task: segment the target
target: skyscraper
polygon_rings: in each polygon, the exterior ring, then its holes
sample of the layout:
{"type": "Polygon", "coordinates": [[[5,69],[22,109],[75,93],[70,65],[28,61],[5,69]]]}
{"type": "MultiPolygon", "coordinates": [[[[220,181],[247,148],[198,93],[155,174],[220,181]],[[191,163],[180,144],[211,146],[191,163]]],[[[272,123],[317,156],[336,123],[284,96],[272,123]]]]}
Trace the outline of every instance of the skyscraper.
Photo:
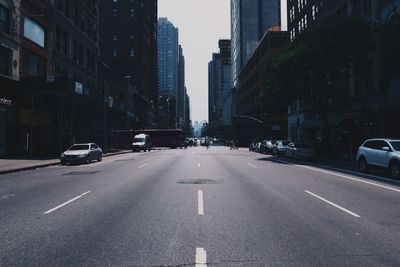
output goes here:
{"type": "Polygon", "coordinates": [[[231,0],[231,29],[232,47],[231,51],[232,65],[232,74],[233,86],[237,87],[238,79],[240,72],[254,51],[257,46],[259,41],[267,30],[271,27],[281,25],[280,0],[231,0]]]}
{"type": "Polygon", "coordinates": [[[212,57],[212,61],[209,62],[209,123],[215,123],[222,126],[223,123],[224,103],[228,96],[231,92],[232,87],[231,78],[231,55],[230,57],[231,44],[230,40],[219,40],[219,53],[214,53],[212,57]]]}
{"type": "Polygon", "coordinates": [[[135,122],[135,127],[150,127],[154,121],[157,99],[157,93],[158,85],[155,77],[157,77],[157,42],[156,38],[157,16],[157,0],[138,0],[134,1],[124,0],[118,1],[100,1],[100,60],[106,63],[111,69],[111,78],[110,85],[114,91],[115,102],[120,104],[135,122]]]}
{"type": "Polygon", "coordinates": [[[180,128],[183,126],[185,118],[185,65],[185,58],[183,54],[183,50],[181,45],[179,45],[179,49],[178,68],[178,79],[177,100],[177,119],[178,127],[180,128]]]}
{"type": "Polygon", "coordinates": [[[166,18],[159,18],[158,23],[158,66],[159,88],[159,95],[166,95],[169,97],[176,99],[178,88],[178,72],[179,54],[178,33],[178,29],[166,18]]]}

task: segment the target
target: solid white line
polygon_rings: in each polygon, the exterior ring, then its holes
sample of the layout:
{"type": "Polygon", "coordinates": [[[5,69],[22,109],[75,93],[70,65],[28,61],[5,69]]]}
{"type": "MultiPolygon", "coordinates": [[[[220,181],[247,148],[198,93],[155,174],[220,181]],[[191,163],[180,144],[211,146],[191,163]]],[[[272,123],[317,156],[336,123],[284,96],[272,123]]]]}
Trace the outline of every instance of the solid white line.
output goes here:
{"type": "MultiPolygon", "coordinates": [[[[319,172],[336,176],[346,179],[363,183],[367,184],[386,189],[391,190],[396,192],[400,192],[400,189],[397,189],[392,187],[379,184],[372,182],[366,181],[361,179],[355,178],[349,176],[336,173],[335,172],[327,171],[312,167],[308,166],[298,165],[294,163],[293,164],[296,166],[307,169],[319,172]]],[[[381,178],[377,176],[371,176],[378,179],[394,182],[388,179],[382,178],[381,178]]],[[[288,161],[280,160],[276,160],[275,158],[276,161],[286,163],[293,163],[288,161]]],[[[347,171],[347,170],[338,169],[336,170],[348,172],[347,171]]]]}
{"type": "Polygon", "coordinates": [[[336,204],[321,197],[309,191],[304,191],[307,193],[327,203],[347,213],[355,217],[359,218],[361,217],[357,214],[336,204]]]}
{"type": "Polygon", "coordinates": [[[87,194],[91,193],[91,191],[88,191],[72,199],[67,201],[68,202],[64,202],[64,203],[57,206],[56,207],[45,212],[42,214],[48,214],[53,212],[63,207],[64,206],[69,204],[77,200],[87,194]]]}
{"type": "Polygon", "coordinates": [[[204,215],[204,211],[203,198],[203,192],[202,190],[198,190],[198,215],[204,215]]]}
{"type": "Polygon", "coordinates": [[[197,167],[201,168],[200,167],[200,163],[197,163],[197,167]]]}
{"type": "Polygon", "coordinates": [[[247,162],[248,165],[254,168],[258,168],[258,167],[252,164],[248,163],[247,162]]]}
{"type": "Polygon", "coordinates": [[[207,257],[206,252],[204,248],[196,248],[196,254],[195,267],[207,267],[207,257]]]}
{"type": "Polygon", "coordinates": [[[140,169],[148,165],[148,163],[147,165],[146,163],[138,167],[140,169]]]}

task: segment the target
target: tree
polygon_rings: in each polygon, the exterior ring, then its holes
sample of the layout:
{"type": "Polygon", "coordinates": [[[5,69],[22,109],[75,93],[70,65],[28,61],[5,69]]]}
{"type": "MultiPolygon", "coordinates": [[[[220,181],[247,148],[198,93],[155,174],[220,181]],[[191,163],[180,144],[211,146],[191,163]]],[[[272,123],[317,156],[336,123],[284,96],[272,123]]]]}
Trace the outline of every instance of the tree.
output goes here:
{"type": "Polygon", "coordinates": [[[325,147],[329,150],[329,137],[330,127],[328,119],[330,114],[339,111],[348,104],[349,94],[350,77],[355,73],[364,74],[368,54],[371,49],[371,34],[368,26],[358,19],[353,17],[332,17],[308,32],[300,41],[283,48],[264,64],[266,88],[260,98],[268,109],[273,109],[282,104],[288,105],[297,99],[302,99],[309,112],[320,117],[323,123],[324,140],[326,141],[325,147]]]}

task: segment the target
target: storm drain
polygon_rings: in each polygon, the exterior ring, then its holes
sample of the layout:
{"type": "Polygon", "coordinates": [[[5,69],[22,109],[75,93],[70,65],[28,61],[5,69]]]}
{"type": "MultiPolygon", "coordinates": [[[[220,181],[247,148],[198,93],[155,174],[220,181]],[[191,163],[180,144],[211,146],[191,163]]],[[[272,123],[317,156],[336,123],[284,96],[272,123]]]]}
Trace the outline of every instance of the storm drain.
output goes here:
{"type": "Polygon", "coordinates": [[[73,171],[71,172],[65,173],[62,175],[92,175],[98,172],[99,171],[73,171]]]}
{"type": "Polygon", "coordinates": [[[177,184],[222,184],[223,182],[222,180],[204,179],[185,179],[183,180],[178,180],[177,184]]]}

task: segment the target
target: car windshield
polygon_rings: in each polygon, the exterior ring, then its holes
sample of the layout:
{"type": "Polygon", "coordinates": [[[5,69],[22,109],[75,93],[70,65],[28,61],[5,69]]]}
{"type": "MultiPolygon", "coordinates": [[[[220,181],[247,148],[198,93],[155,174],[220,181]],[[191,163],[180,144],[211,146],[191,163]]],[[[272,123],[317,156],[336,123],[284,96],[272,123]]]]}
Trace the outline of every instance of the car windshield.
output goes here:
{"type": "Polygon", "coordinates": [[[290,144],[290,142],[288,141],[282,141],[282,145],[286,146],[290,144]]]}
{"type": "Polygon", "coordinates": [[[400,151],[400,141],[394,141],[390,142],[390,143],[395,151],[400,151]]]}
{"type": "Polygon", "coordinates": [[[134,138],[134,142],[145,142],[145,138],[134,138]]]}
{"type": "Polygon", "coordinates": [[[76,150],[89,150],[89,145],[75,145],[71,146],[68,150],[73,150],[71,151],[76,150]]]}

